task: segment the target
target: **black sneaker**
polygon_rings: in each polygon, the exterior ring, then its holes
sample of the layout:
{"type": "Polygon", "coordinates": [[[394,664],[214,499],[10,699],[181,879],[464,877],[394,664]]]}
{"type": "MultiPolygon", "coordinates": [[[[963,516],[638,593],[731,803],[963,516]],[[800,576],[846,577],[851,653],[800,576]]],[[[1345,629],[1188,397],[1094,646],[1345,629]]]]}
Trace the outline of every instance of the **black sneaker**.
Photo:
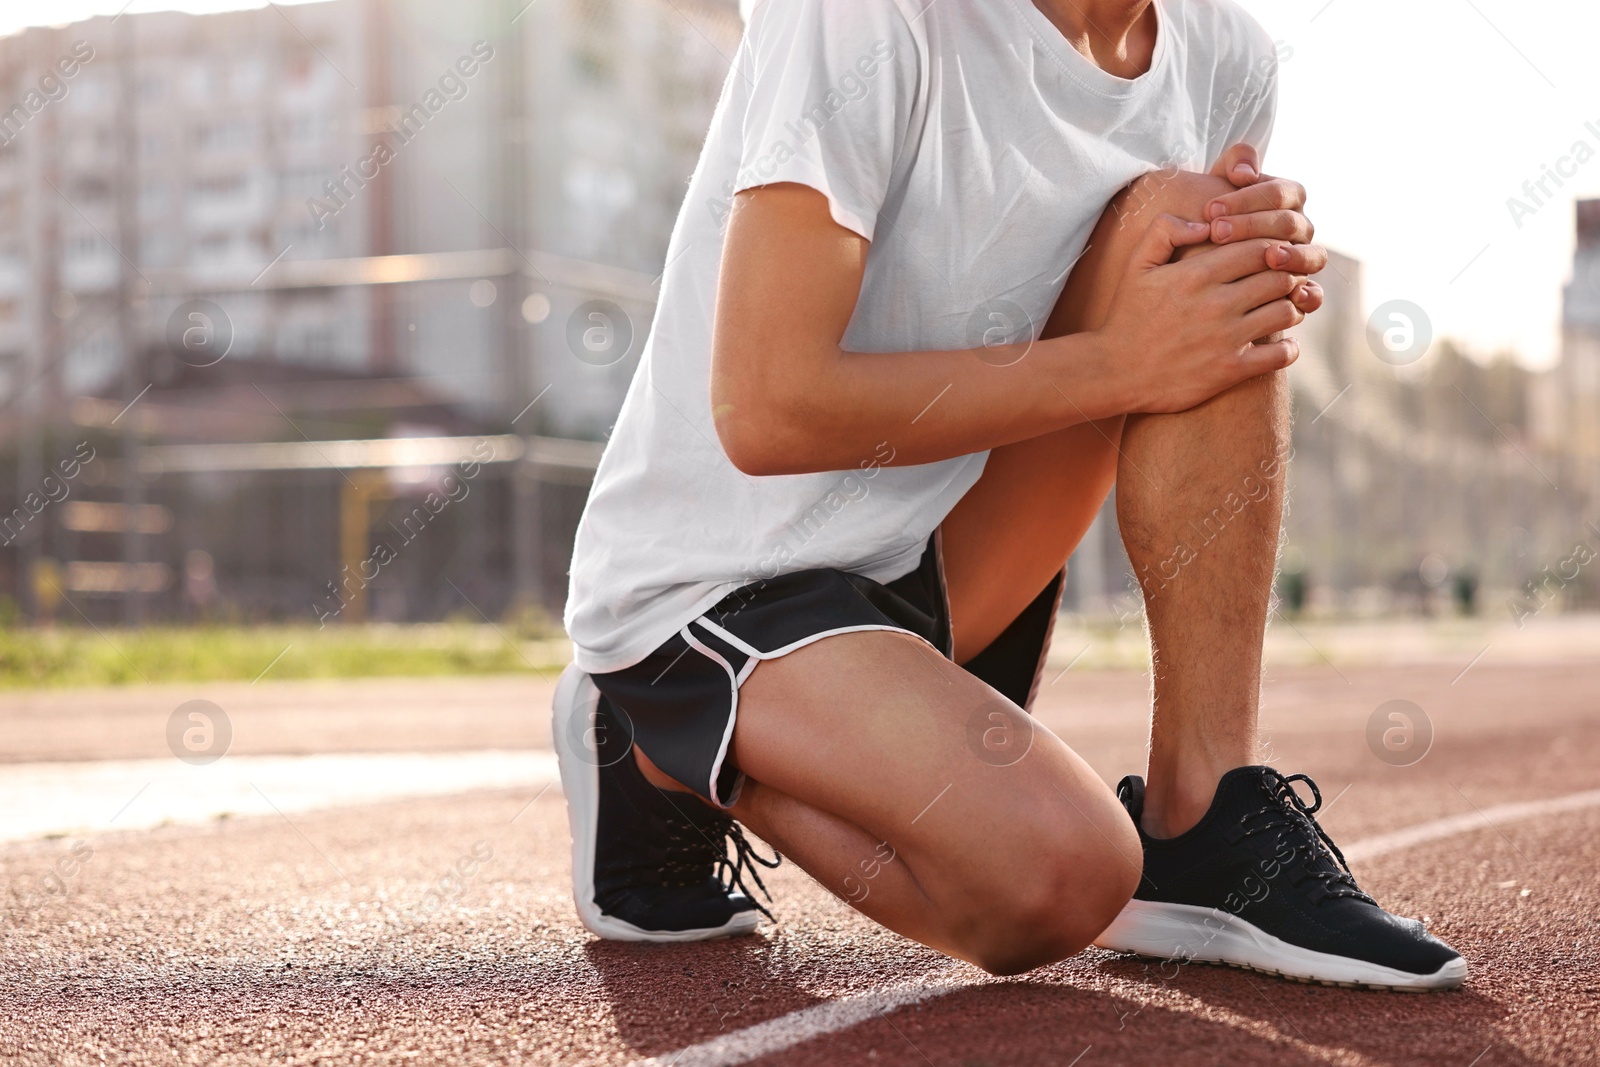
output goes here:
{"type": "Polygon", "coordinates": [[[756,854],[735,821],[692,795],[665,792],[647,782],[635,761],[628,732],[611,711],[588,675],[569,665],[558,683],[553,710],[553,736],[572,832],[574,898],[582,923],[596,935],[613,940],[671,942],[692,941],[750,933],[768,911],[746,893],[743,877],[747,872],[766,893],[753,865],[778,866],[756,854]]]}
{"type": "MultiPolygon", "coordinates": [[[[1468,969],[1465,960],[1449,946],[1428,934],[1420,922],[1391,915],[1358,887],[1341,853],[1313,817],[1323,803],[1315,784],[1303,773],[1286,777],[1268,766],[1233,769],[1221,779],[1210,809],[1195,827],[1173,839],[1152,839],[1139,830],[1144,852],[1144,875],[1133,899],[1096,942],[1100,947],[1157,958],[1230,964],[1296,980],[1332,985],[1414,991],[1452,989],[1462,985],[1468,969]],[[1305,782],[1315,799],[1308,805],[1295,790],[1295,782],[1305,782]]],[[[1139,828],[1144,800],[1144,780],[1130,775],[1118,787],[1119,798],[1139,828]]]]}

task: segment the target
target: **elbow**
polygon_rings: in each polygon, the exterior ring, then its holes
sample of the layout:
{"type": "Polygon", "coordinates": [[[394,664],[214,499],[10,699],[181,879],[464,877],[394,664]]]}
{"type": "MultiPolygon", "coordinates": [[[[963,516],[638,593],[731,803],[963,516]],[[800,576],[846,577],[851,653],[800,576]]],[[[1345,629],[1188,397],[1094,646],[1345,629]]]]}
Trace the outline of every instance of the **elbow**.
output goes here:
{"type": "Polygon", "coordinates": [[[795,473],[796,454],[793,449],[785,449],[783,439],[789,436],[781,431],[782,420],[741,409],[733,404],[721,404],[714,409],[717,434],[724,452],[735,468],[745,475],[756,477],[795,473]]]}
{"type": "Polygon", "coordinates": [[[794,373],[793,368],[807,363],[799,354],[767,348],[773,357],[764,360],[734,359],[714,352],[711,380],[712,418],[721,447],[733,466],[745,475],[756,477],[809,473],[827,469],[826,406],[819,406],[814,376],[794,373]]]}

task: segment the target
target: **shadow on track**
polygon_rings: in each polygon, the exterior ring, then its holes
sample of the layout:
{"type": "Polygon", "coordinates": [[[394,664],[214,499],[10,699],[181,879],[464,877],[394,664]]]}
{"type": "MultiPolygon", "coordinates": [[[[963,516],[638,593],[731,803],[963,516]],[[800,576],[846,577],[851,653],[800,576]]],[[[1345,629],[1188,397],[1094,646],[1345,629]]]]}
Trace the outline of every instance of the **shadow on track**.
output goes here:
{"type": "Polygon", "coordinates": [[[642,1058],[715,1038],[821,1002],[821,998],[805,991],[797,977],[806,965],[791,943],[759,935],[685,944],[641,944],[593,940],[581,949],[602,981],[621,1039],[642,1058]]]}
{"type": "Polygon", "coordinates": [[[1097,965],[1103,974],[1147,985],[1157,998],[1171,991],[1264,1025],[1285,1036],[1325,1050],[1346,1050],[1386,1065],[1428,1067],[1442,1063],[1471,1064],[1493,1043],[1496,1066],[1535,1063],[1499,1038],[1497,1024],[1507,1016],[1505,1006],[1471,987],[1452,992],[1423,994],[1368,991],[1296,983],[1224,966],[1152,961],[1126,956],[1109,956],[1097,965]]]}

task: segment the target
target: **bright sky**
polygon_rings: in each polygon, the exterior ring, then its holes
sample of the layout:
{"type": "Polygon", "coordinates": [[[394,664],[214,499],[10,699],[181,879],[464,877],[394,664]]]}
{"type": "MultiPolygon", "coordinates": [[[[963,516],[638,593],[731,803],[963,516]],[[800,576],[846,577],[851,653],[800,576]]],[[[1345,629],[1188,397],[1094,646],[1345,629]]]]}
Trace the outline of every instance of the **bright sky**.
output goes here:
{"type": "Polygon", "coordinates": [[[1570,276],[1574,197],[1600,196],[1600,67],[1593,55],[1600,37],[1600,5],[1576,0],[1240,0],[1272,35],[1295,50],[1282,69],[1279,119],[1266,169],[1300,179],[1312,193],[1308,209],[1323,241],[1366,262],[1366,310],[1395,298],[1413,300],[1430,314],[1437,334],[1455,336],[1478,350],[1512,346],[1529,362],[1541,366],[1557,357],[1561,285],[1570,276]],[[1532,207],[1521,186],[1540,179],[1546,165],[1576,172],[1546,187],[1553,195],[1517,225],[1506,203],[1514,195],[1532,207]],[[1561,162],[1581,139],[1587,163],[1561,162]]]}
{"type": "MultiPolygon", "coordinates": [[[[1320,240],[1365,261],[1367,311],[1390,299],[1408,299],[1428,311],[1437,334],[1457,337],[1479,352],[1511,346],[1533,365],[1548,364],[1557,354],[1561,286],[1570,272],[1574,196],[1600,196],[1600,64],[1594,61],[1595,42],[1600,41],[1600,5],[1577,0],[1239,0],[1293,55],[1283,64],[1279,120],[1267,168],[1307,184],[1320,240]],[[1542,206],[1527,200],[1521,187],[1570,155],[1579,140],[1594,154],[1557,188],[1548,178],[1542,206]],[[1536,210],[1516,224],[1505,202],[1514,195],[1536,210]]],[[[118,11],[122,0],[2,0],[0,33],[38,22],[61,22],[118,11]]],[[[211,11],[254,5],[236,0],[133,0],[129,11],[168,9],[211,11]]]]}
{"type": "MultiPolygon", "coordinates": [[[[0,34],[7,34],[27,26],[65,24],[100,15],[114,16],[124,10],[132,13],[175,10],[204,13],[266,6],[265,0],[164,0],[119,0],[0,0],[0,34]]],[[[283,7],[310,0],[280,0],[283,7]]]]}

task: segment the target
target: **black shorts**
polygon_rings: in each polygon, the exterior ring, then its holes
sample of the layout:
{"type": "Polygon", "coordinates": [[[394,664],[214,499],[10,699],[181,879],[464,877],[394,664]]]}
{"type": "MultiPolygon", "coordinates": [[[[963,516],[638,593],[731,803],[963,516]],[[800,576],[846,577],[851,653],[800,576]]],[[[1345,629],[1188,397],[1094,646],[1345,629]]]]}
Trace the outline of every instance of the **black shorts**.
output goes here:
{"type": "MultiPolygon", "coordinates": [[[[775,659],[820,639],[842,633],[878,630],[905,632],[921,638],[947,659],[952,656],[952,639],[939,536],[935,532],[914,571],[887,584],[835,569],[806,570],[753,583],[734,591],[634,666],[593,676],[605,710],[662,771],[718,807],[732,807],[744,779],[729,753],[737,712],[739,687],[761,661],[775,659]]],[[[1038,685],[1063,587],[1063,571],[1047,586],[992,644],[965,665],[965,669],[1023,708],[1030,706],[1038,685]]]]}

